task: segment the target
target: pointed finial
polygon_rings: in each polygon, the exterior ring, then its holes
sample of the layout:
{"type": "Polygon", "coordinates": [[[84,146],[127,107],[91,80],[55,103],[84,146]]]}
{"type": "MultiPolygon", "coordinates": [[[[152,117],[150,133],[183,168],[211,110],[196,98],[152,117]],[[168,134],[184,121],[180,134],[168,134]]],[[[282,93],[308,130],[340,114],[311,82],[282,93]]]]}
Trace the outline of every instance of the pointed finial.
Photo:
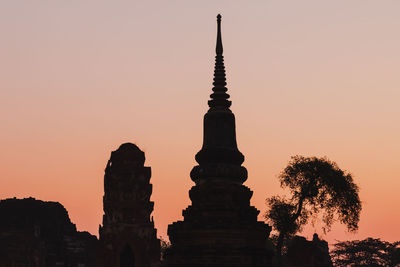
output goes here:
{"type": "Polygon", "coordinates": [[[210,108],[220,108],[229,109],[230,105],[231,105],[231,101],[227,100],[230,96],[225,92],[227,91],[226,84],[226,80],[224,63],[223,56],[223,50],[221,32],[221,16],[219,13],[217,16],[217,31],[216,54],[216,60],[215,64],[213,88],[213,93],[209,96],[212,98],[208,102],[210,108]]]}
{"type": "Polygon", "coordinates": [[[217,16],[217,36],[216,53],[218,55],[222,55],[223,51],[222,41],[221,34],[221,16],[219,13],[217,16]]]}

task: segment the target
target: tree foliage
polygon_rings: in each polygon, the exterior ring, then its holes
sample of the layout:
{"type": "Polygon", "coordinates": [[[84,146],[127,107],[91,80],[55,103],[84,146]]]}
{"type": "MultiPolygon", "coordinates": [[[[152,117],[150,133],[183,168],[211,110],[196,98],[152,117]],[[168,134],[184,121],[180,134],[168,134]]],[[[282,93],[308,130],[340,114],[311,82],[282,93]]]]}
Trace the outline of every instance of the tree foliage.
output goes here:
{"type": "Polygon", "coordinates": [[[161,260],[165,260],[165,257],[167,252],[170,248],[171,247],[171,243],[167,240],[166,240],[161,237],[159,238],[160,240],[160,246],[161,256],[161,260]]]}
{"type": "Polygon", "coordinates": [[[368,238],[363,240],[348,241],[336,243],[333,250],[331,252],[331,256],[335,266],[343,267],[348,266],[372,266],[370,267],[379,266],[400,266],[400,241],[392,243],[372,238],[368,238]]]}
{"type": "Polygon", "coordinates": [[[324,231],[329,231],[333,222],[338,221],[346,225],[348,231],[352,232],[357,230],[361,211],[361,202],[358,194],[359,188],[354,182],[351,174],[344,171],[339,168],[336,163],[325,158],[294,156],[286,167],[278,177],[280,179],[281,187],[289,189],[291,197],[287,198],[276,196],[267,199],[268,209],[265,216],[268,221],[279,234],[277,245],[278,256],[280,257],[282,246],[285,238],[292,236],[301,230],[302,226],[308,223],[310,217],[315,217],[320,213],[324,224],[324,231]]]}
{"type": "Polygon", "coordinates": [[[301,228],[302,224],[304,224],[308,217],[307,213],[303,211],[303,216],[299,217],[302,221],[295,222],[292,218],[293,214],[295,214],[297,207],[292,202],[288,200],[283,197],[278,196],[274,196],[266,200],[267,204],[270,208],[266,215],[273,228],[279,232],[284,232],[287,236],[291,236],[298,232],[301,228]]]}

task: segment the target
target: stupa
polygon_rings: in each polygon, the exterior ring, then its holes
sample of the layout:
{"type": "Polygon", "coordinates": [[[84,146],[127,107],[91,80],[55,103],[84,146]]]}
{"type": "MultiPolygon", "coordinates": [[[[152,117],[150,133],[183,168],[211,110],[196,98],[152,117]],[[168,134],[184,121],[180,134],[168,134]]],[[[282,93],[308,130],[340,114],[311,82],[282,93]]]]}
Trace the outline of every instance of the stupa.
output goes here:
{"type": "Polygon", "coordinates": [[[216,266],[243,267],[270,266],[271,255],[268,246],[268,236],[272,228],[256,218],[260,212],[249,203],[253,193],[247,186],[243,185],[247,178],[247,171],[245,167],[241,166],[244,161],[244,157],[237,147],[235,127],[235,117],[230,108],[231,102],[227,93],[222,41],[221,36],[221,16],[217,15],[217,31],[216,54],[214,77],[211,99],[208,101],[209,109],[204,118],[204,130],[203,145],[200,151],[196,154],[195,158],[199,165],[193,168],[190,175],[195,184],[190,190],[188,195],[193,203],[182,212],[184,220],[175,222],[168,227],[168,234],[172,245],[166,256],[166,265],[172,267],[216,266]]]}

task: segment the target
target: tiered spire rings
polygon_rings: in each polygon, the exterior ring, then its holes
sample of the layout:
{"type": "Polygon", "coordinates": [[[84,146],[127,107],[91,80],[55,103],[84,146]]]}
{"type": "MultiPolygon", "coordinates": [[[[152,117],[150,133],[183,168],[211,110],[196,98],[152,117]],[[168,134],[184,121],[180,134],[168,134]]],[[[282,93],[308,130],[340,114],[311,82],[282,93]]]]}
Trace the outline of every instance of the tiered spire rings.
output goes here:
{"type": "Polygon", "coordinates": [[[224,108],[228,109],[231,105],[231,101],[227,100],[230,96],[225,92],[227,91],[226,84],[226,79],[224,62],[223,53],[223,48],[221,34],[221,16],[222,15],[218,14],[217,19],[217,34],[216,51],[215,64],[213,88],[213,92],[210,96],[211,100],[208,101],[208,105],[212,108],[224,108]]]}

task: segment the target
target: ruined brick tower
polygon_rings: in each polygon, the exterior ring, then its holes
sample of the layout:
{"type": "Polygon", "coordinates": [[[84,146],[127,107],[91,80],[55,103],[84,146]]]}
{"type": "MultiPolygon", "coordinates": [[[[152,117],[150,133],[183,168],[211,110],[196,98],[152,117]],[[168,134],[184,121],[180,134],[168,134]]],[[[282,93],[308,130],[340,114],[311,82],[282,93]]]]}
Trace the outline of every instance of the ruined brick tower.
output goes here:
{"type": "Polygon", "coordinates": [[[154,203],[149,200],[152,192],[152,186],[150,183],[151,171],[151,167],[144,167],[145,157],[144,153],[136,145],[129,143],[125,143],[120,146],[117,151],[113,151],[105,169],[104,186],[105,194],[103,200],[103,207],[104,211],[103,220],[103,226],[100,226],[99,232],[100,238],[99,262],[97,266],[112,267],[148,267],[159,266],[160,256],[160,242],[157,238],[157,234],[153,220],[150,216],[153,210],[154,203]]]}
{"type": "Polygon", "coordinates": [[[168,232],[171,243],[171,248],[166,256],[167,267],[209,266],[244,267],[270,266],[270,260],[271,256],[267,248],[267,241],[271,228],[263,222],[256,220],[259,212],[255,207],[250,206],[251,190],[242,184],[247,180],[247,169],[241,165],[244,160],[244,156],[237,148],[235,128],[235,117],[230,108],[231,102],[227,93],[221,34],[221,16],[217,15],[217,33],[216,56],[213,91],[208,102],[209,109],[204,118],[204,136],[202,149],[198,152],[195,158],[199,165],[193,168],[190,175],[195,184],[188,193],[192,203],[183,213],[184,220],[169,225],[168,232]]]}

